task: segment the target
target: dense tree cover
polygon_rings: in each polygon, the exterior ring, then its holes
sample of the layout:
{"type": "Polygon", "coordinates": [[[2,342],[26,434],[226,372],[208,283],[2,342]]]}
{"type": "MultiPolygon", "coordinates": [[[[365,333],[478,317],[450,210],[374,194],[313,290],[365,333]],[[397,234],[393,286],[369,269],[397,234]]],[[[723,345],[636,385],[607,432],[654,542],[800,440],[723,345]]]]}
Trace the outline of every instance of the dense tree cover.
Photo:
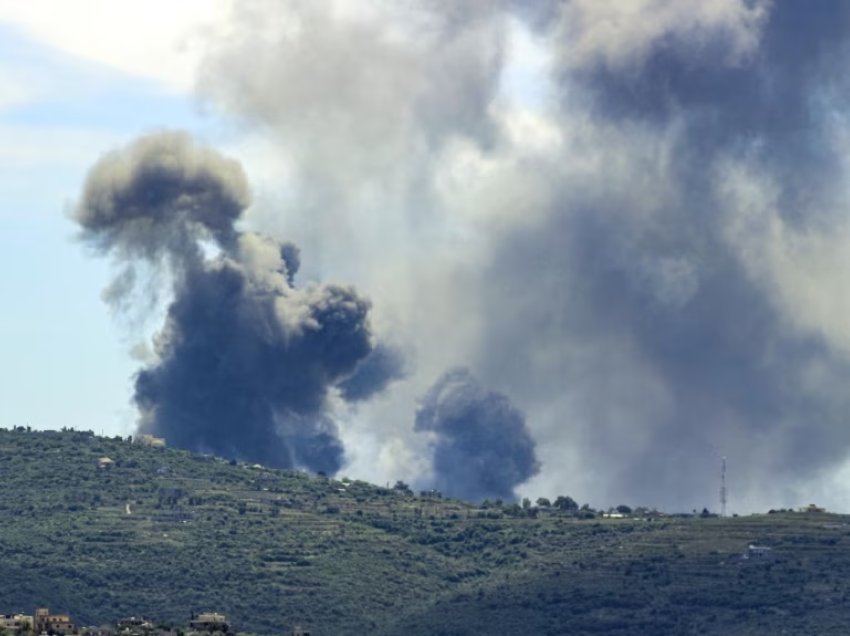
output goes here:
{"type": "Polygon", "coordinates": [[[850,587],[850,529],[847,518],[835,515],[779,513],[732,519],[651,517],[602,519],[564,495],[547,504],[489,502],[481,507],[428,494],[415,497],[408,488],[382,488],[362,482],[274,470],[168,449],[155,449],[81,432],[29,432],[0,430],[0,586],[1,612],[31,611],[37,604],[72,613],[83,624],[97,624],[140,613],[182,623],[190,611],[224,611],[241,629],[263,634],[280,633],[295,623],[310,626],[315,634],[631,634],[664,633],[687,634],[846,633],[850,587]],[[772,547],[773,558],[758,562],[741,558],[750,542],[772,547]],[[97,468],[100,456],[114,460],[112,468],[97,468]]]}

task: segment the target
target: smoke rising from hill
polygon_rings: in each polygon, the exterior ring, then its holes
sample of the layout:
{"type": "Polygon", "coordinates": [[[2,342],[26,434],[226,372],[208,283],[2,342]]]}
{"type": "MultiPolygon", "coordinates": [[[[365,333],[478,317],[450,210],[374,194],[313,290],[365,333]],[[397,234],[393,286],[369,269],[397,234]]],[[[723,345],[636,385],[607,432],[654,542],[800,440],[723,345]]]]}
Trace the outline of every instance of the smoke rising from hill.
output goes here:
{"type": "Polygon", "coordinates": [[[840,386],[850,380],[848,329],[838,324],[847,269],[846,107],[850,84],[842,70],[850,50],[850,10],[845,3],[743,2],[604,2],[568,1],[543,31],[551,38],[558,127],[565,147],[547,166],[548,196],[535,221],[501,237],[484,278],[500,284],[484,288],[490,341],[501,345],[483,349],[484,366],[547,415],[550,423],[536,433],[545,465],[576,442],[587,491],[598,478],[615,498],[685,507],[695,496],[714,503],[719,455],[728,455],[737,468],[738,497],[794,499],[795,488],[847,460],[850,432],[844,422],[850,402],[840,386]],[[605,470],[593,470],[582,459],[604,460],[605,470]]]}
{"type": "Polygon", "coordinates": [[[460,368],[447,371],[437,380],[424,397],[416,414],[415,429],[419,432],[430,432],[435,434],[433,469],[434,473],[434,487],[449,496],[474,501],[490,498],[512,501],[515,497],[514,489],[539,471],[532,439],[526,426],[524,416],[513,406],[505,395],[483,389],[467,369],[460,368]]]}
{"type": "Polygon", "coordinates": [[[415,349],[417,365],[397,387],[399,396],[369,412],[386,439],[423,453],[416,435],[404,437],[396,428],[434,377],[460,359],[488,386],[510,395],[526,414],[543,470],[524,487],[532,494],[570,492],[584,500],[641,502],[690,509],[716,501],[716,474],[721,454],[736,468],[738,501],[795,503],[796,491],[847,460],[850,436],[842,418],[849,405],[843,387],[850,378],[850,330],[845,323],[848,231],[846,150],[850,8],[838,0],[810,4],[761,0],[549,0],[463,3],[465,10],[446,12],[447,3],[423,0],[401,5],[367,1],[355,16],[338,3],[266,2],[234,13],[234,28],[212,41],[200,81],[201,95],[224,111],[280,137],[280,148],[295,167],[296,204],[313,205],[305,232],[358,221],[350,248],[330,237],[331,249],[375,273],[376,311],[389,316],[396,341],[415,349]],[[547,86],[535,106],[506,64],[523,56],[516,25],[522,21],[544,59],[537,79],[547,86]],[[263,60],[251,79],[241,77],[246,60],[263,60]]]}
{"type": "Polygon", "coordinates": [[[327,404],[330,395],[358,405],[345,437],[353,474],[384,483],[399,478],[414,482],[430,468],[444,490],[472,497],[567,494],[602,505],[623,502],[689,509],[716,502],[718,459],[728,455],[734,496],[745,510],[834,496],[828,480],[848,460],[850,355],[848,280],[850,103],[850,7],[839,0],[803,3],[756,0],[590,0],[361,2],[261,0],[236,6],[226,29],[209,34],[198,94],[215,112],[237,120],[282,156],[281,214],[253,210],[249,221],[280,241],[233,229],[248,204],[247,188],[237,166],[174,136],[146,139],[97,166],[77,216],[90,240],[124,267],[104,296],[119,309],[138,303],[149,274],[171,280],[175,298],[157,345],[158,361],[140,372],[136,392],[146,430],[181,435],[217,452],[240,447],[236,430],[205,423],[210,410],[231,421],[261,421],[244,444],[279,457],[283,465],[339,466],[344,452],[327,404]],[[374,308],[345,286],[296,287],[296,276],[324,279],[329,272],[369,290],[374,308]],[[501,472],[490,450],[513,439],[519,455],[501,472]],[[404,352],[405,360],[373,341],[370,323],[404,352]],[[471,370],[441,375],[459,361],[471,370]],[[463,458],[465,472],[446,458],[463,458]]]}
{"type": "MultiPolygon", "coordinates": [[[[343,463],[343,449],[327,405],[331,387],[348,377],[374,351],[368,319],[370,304],[349,287],[329,284],[295,288],[292,284],[300,262],[297,246],[233,228],[251,198],[240,165],[194,143],[185,133],[164,132],[147,136],[102,158],[91,170],[75,215],[86,240],[125,267],[107,298],[122,307],[140,279],[140,265],[170,281],[172,294],[165,324],[155,338],[156,361],[140,370],[135,380],[135,402],[141,413],[140,431],[164,436],[171,445],[285,467],[302,467],[334,473],[343,463]]],[[[369,378],[360,377],[360,392],[369,392],[369,378]]]]}

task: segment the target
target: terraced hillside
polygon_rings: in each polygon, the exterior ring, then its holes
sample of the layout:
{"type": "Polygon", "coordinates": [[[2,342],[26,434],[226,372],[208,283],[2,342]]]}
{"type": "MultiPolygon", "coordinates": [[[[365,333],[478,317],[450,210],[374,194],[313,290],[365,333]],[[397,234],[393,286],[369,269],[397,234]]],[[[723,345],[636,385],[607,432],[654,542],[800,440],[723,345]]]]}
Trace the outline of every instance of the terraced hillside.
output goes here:
{"type": "Polygon", "coordinates": [[[156,449],[80,432],[0,431],[0,612],[30,610],[39,604],[70,612],[84,624],[97,624],[135,613],[184,624],[191,610],[224,611],[243,632],[282,634],[294,623],[310,626],[314,634],[847,634],[850,618],[850,518],[826,514],[774,514],[741,518],[579,519],[546,509],[524,511],[515,505],[480,508],[460,502],[418,497],[403,490],[245,465],[170,449],[156,449]],[[750,543],[772,547],[768,558],[739,558],[750,543]],[[101,456],[114,460],[112,468],[97,467],[101,456]]]}

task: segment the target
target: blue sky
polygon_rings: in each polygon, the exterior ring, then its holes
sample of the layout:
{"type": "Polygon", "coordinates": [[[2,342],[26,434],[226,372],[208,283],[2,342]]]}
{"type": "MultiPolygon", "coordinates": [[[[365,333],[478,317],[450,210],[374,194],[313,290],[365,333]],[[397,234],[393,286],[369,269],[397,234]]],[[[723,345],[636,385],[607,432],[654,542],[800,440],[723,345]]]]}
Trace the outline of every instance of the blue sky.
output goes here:
{"type": "Polygon", "coordinates": [[[153,78],[132,75],[68,53],[30,35],[23,28],[0,22],[0,72],[7,81],[6,100],[0,99],[0,251],[4,273],[0,279],[0,291],[6,300],[0,319],[0,378],[0,421],[4,426],[29,425],[35,428],[77,427],[112,434],[128,434],[136,417],[129,403],[131,377],[137,364],[127,355],[129,333],[111,316],[99,295],[108,279],[109,263],[93,257],[75,239],[76,228],[66,215],[81,191],[87,169],[102,153],[140,133],[161,127],[178,127],[202,133],[211,126],[188,96],[153,78]]]}

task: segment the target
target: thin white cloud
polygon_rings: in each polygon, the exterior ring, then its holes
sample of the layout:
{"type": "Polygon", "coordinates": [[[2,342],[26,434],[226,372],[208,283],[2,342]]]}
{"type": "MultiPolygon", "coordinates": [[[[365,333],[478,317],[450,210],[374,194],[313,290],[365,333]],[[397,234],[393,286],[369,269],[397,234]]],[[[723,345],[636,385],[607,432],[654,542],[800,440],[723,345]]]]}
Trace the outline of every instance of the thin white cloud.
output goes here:
{"type": "Polygon", "coordinates": [[[228,6],[227,0],[182,0],[178,2],[151,0],[143,3],[115,2],[95,0],[21,2],[17,0],[0,0],[0,22],[19,28],[30,37],[76,57],[105,65],[123,72],[158,80],[176,90],[185,90],[192,86],[198,55],[198,37],[206,27],[220,19],[228,6]]]}
{"type": "Polygon", "coordinates": [[[33,97],[33,92],[24,78],[15,69],[10,67],[0,66],[0,111],[27,103],[33,97]]]}

